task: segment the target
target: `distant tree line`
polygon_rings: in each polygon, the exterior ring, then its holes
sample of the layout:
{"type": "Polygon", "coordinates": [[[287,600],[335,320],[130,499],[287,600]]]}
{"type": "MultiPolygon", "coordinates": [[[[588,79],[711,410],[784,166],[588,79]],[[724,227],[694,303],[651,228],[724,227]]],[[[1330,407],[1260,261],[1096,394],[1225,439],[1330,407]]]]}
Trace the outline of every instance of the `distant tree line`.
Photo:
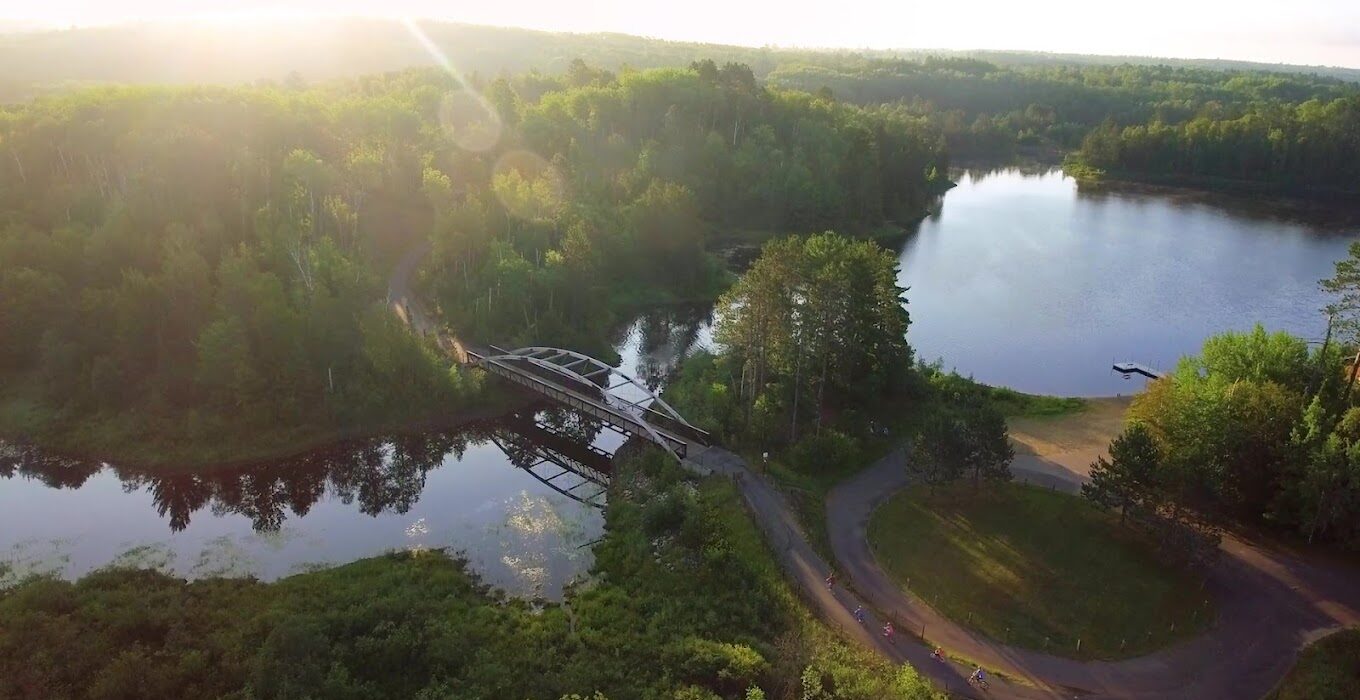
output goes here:
{"type": "Polygon", "coordinates": [[[1084,138],[1078,158],[1083,165],[1113,174],[1147,178],[1165,178],[1173,182],[1210,183],[1217,181],[1256,183],[1289,193],[1352,196],[1360,192],[1360,95],[1326,101],[1314,99],[1295,105],[1256,105],[1239,117],[1215,117],[1203,115],[1182,123],[1153,122],[1148,124],[1120,127],[1113,122],[1106,122],[1084,138]]]}
{"type": "Polygon", "coordinates": [[[1072,63],[997,64],[974,58],[873,59],[845,57],[779,67],[770,73],[769,83],[824,93],[861,104],[901,104],[942,131],[955,158],[994,159],[1027,146],[1080,151],[1080,161],[1089,167],[1136,178],[1162,176],[1199,177],[1198,184],[1214,184],[1209,178],[1245,180],[1299,192],[1353,189],[1359,120],[1360,84],[1334,77],[1246,70],[1218,70],[1180,65],[1079,65],[1072,63]]]}

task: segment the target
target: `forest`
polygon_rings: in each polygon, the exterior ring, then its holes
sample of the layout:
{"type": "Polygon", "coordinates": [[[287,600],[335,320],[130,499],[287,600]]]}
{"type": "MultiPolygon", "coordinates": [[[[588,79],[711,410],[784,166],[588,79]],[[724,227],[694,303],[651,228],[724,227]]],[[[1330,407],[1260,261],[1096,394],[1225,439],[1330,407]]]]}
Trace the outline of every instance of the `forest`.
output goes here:
{"type": "MultiPolygon", "coordinates": [[[[432,475],[515,420],[572,423],[589,443],[600,426],[539,407],[452,358],[446,338],[425,336],[393,308],[405,294],[427,305],[439,334],[479,344],[565,346],[612,362],[620,331],[639,311],[697,303],[712,309],[713,344],[644,378],[684,415],[780,489],[812,550],[831,562],[826,499],[834,485],[900,447],[908,477],[930,491],[955,481],[970,495],[1011,479],[1013,413],[1079,413],[1083,400],[1024,395],[921,363],[906,334],[913,321],[897,253],[879,244],[930,214],[958,162],[1060,161],[1085,182],[1122,178],[1332,198],[1360,195],[1360,73],[1204,62],[1087,60],[1045,54],[845,52],[706,46],[610,35],[563,35],[426,23],[422,29],[354,20],[298,37],[290,28],[260,38],[259,51],[232,62],[218,30],[96,29],[0,37],[0,480],[73,490],[90,483],[142,494],[175,534],[214,518],[240,518],[258,536],[277,535],[331,498],[372,517],[412,512],[432,475]]],[[[853,644],[810,616],[742,498],[742,480],[697,479],[634,440],[614,460],[594,567],[556,603],[516,599],[485,586],[455,552],[403,551],[269,582],[108,566],[75,581],[0,568],[0,697],[498,697],[552,700],[768,698],[938,700],[942,695],[915,671],[853,644]]],[[[1360,547],[1360,408],[1355,405],[1360,339],[1360,243],[1322,286],[1334,296],[1324,343],[1263,329],[1219,334],[1132,400],[1124,430],[1093,465],[1083,496],[1174,564],[1202,572],[1227,528],[1244,527],[1343,549],[1360,547]]],[[[511,467],[528,468],[542,459],[504,449],[511,467]]]]}
{"type": "Polygon", "coordinates": [[[429,245],[424,285],[455,330],[481,342],[549,341],[602,353],[618,309],[676,299],[711,299],[727,282],[727,272],[710,250],[719,237],[753,239],[838,225],[866,231],[920,215],[930,196],[944,187],[948,162],[941,141],[924,123],[896,108],[863,108],[759,85],[747,66],[703,61],[688,69],[661,69],[616,75],[575,62],[563,76],[523,75],[491,82],[474,91],[442,71],[420,70],[312,86],[97,88],[0,110],[0,334],[10,340],[0,352],[0,376],[7,386],[0,418],[5,433],[53,439],[81,453],[112,449],[127,458],[212,460],[197,447],[248,434],[256,447],[477,411],[488,402],[478,378],[450,366],[432,343],[415,339],[383,303],[385,280],[400,256],[429,245]]]}

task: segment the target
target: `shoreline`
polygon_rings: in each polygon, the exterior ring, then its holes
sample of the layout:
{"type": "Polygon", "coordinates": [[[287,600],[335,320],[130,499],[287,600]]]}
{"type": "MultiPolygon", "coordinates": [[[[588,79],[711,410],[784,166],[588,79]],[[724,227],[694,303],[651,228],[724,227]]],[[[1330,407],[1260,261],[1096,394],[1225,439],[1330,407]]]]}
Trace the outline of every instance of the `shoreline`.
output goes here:
{"type": "Polygon", "coordinates": [[[1233,180],[1229,181],[1188,176],[1139,175],[1131,172],[1106,172],[1096,176],[1071,171],[1060,164],[1058,169],[1076,181],[1079,189],[1090,195],[1123,194],[1166,197],[1237,210],[1287,221],[1311,223],[1328,228],[1343,228],[1360,224],[1360,207],[1355,204],[1355,193],[1327,192],[1310,193],[1273,187],[1267,184],[1233,180]]]}
{"type": "Polygon", "coordinates": [[[45,455],[78,461],[95,462],[111,467],[164,475],[235,468],[290,459],[346,442],[386,436],[408,435],[463,427],[482,421],[493,419],[534,402],[533,397],[521,396],[516,392],[503,394],[500,400],[491,401],[476,409],[458,411],[442,416],[431,416],[339,429],[305,432],[301,437],[266,447],[238,450],[231,457],[223,459],[213,457],[149,459],[117,456],[118,449],[103,451],[64,447],[60,441],[53,442],[0,431],[0,441],[13,445],[33,447],[45,455]]]}

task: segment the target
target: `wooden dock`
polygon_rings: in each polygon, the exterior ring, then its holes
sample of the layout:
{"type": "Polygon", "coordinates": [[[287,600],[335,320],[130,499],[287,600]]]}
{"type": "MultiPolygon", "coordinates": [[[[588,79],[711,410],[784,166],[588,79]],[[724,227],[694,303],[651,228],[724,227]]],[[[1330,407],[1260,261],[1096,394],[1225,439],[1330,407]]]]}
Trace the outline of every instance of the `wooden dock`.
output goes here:
{"type": "Polygon", "coordinates": [[[1153,379],[1158,379],[1164,376],[1164,373],[1142,364],[1131,362],[1115,362],[1112,366],[1113,370],[1125,375],[1138,374],[1153,379]]]}

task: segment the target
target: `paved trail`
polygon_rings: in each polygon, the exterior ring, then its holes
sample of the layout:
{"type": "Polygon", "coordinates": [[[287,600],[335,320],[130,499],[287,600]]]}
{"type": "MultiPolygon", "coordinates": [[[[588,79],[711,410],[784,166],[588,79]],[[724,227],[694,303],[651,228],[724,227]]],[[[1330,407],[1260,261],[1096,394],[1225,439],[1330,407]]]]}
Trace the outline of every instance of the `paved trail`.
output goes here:
{"type": "MultiPolygon", "coordinates": [[[[1163,698],[1250,700],[1263,696],[1289,668],[1299,648],[1329,629],[1360,623],[1360,572],[1346,565],[1315,561],[1225,536],[1224,555],[1208,577],[1208,590],[1215,597],[1220,618],[1214,628],[1204,635],[1150,655],[1118,662],[1082,662],[1007,646],[955,624],[903,591],[878,565],[867,544],[866,525],[873,508],[908,483],[902,452],[895,452],[832,491],[827,500],[828,534],[843,583],[849,583],[859,598],[839,584],[833,593],[822,583],[830,568],[811,548],[787,500],[766,479],[749,470],[739,457],[713,447],[694,456],[693,460],[732,477],[787,572],[819,614],[858,641],[895,660],[907,662],[954,693],[972,697],[1023,698],[1163,698]],[[995,680],[986,694],[965,684],[969,668],[935,661],[918,638],[923,625],[927,642],[1006,674],[1011,682],[995,680]],[[887,645],[878,633],[881,623],[876,615],[860,626],[850,613],[860,603],[895,620],[900,635],[896,645],[887,645]]],[[[1020,465],[1016,476],[1041,480],[1068,491],[1079,490],[1080,477],[1055,478],[1052,473],[1030,472],[1020,465]]]]}
{"type": "Polygon", "coordinates": [[[872,606],[838,583],[834,591],[829,591],[823,583],[831,568],[811,547],[788,501],[767,479],[751,471],[741,458],[720,448],[714,447],[695,451],[687,460],[734,479],[750,511],[763,531],[786,573],[819,616],[842,631],[855,641],[899,662],[910,663],[921,673],[955,694],[966,697],[1051,698],[1053,694],[1037,688],[1011,687],[993,680],[991,690],[986,694],[968,685],[967,678],[972,669],[958,664],[937,661],[930,656],[930,650],[919,642],[919,627],[913,631],[898,624],[896,643],[888,643],[880,633],[883,622],[872,606]],[[870,612],[862,625],[854,619],[852,611],[861,603],[870,612]]]}
{"type": "MultiPolygon", "coordinates": [[[[876,607],[927,627],[929,637],[949,650],[1058,693],[1118,698],[1252,699],[1262,697],[1287,670],[1299,648],[1323,630],[1360,621],[1360,576],[1354,569],[1316,565],[1280,552],[1271,552],[1237,538],[1225,537],[1223,557],[1209,574],[1207,587],[1216,600],[1219,617],[1214,629],[1202,636],[1149,655],[1120,662],[1082,662],[1003,645],[951,622],[903,591],[878,564],[868,546],[866,525],[873,508],[908,483],[903,453],[897,451],[832,491],[827,503],[829,537],[835,556],[855,585],[876,607]]],[[[1081,481],[1017,469],[1017,477],[1039,478],[1067,491],[1079,491],[1081,481]]]]}

